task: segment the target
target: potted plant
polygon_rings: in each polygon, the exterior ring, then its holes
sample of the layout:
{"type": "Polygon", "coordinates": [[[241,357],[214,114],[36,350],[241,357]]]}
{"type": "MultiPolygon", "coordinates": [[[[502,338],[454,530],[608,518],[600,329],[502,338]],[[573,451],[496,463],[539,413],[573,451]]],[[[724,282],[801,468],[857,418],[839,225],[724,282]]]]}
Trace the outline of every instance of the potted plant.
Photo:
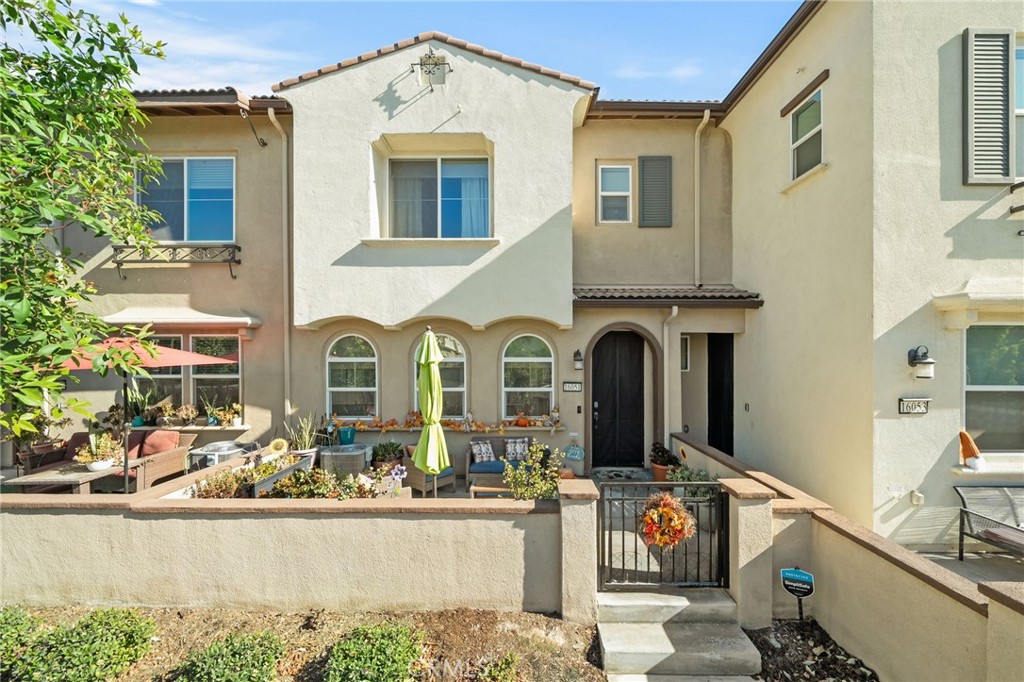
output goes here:
{"type": "Polygon", "coordinates": [[[242,406],[238,403],[232,403],[229,407],[231,414],[231,425],[234,427],[242,427],[242,406]]]}
{"type": "Polygon", "coordinates": [[[127,416],[133,427],[142,427],[146,422],[147,414],[149,410],[149,402],[152,397],[152,390],[148,390],[144,393],[140,391],[135,385],[128,387],[126,394],[127,410],[127,416]]]}
{"type": "Polygon", "coordinates": [[[289,424],[285,423],[285,430],[288,436],[288,440],[294,453],[300,456],[306,456],[315,454],[316,450],[316,418],[311,414],[299,417],[294,428],[289,424]]]}
{"type": "Polygon", "coordinates": [[[707,502],[717,489],[711,486],[690,486],[686,483],[709,483],[717,481],[717,476],[712,476],[706,469],[689,467],[686,463],[682,464],[669,472],[667,480],[684,484],[674,489],[674,495],[691,499],[695,498],[699,501],[692,501],[687,504],[691,511],[699,520],[700,530],[709,530],[716,521],[713,517],[712,510],[707,502]]]}
{"type": "Polygon", "coordinates": [[[97,432],[89,434],[89,442],[80,446],[73,460],[85,464],[90,471],[101,471],[111,468],[115,460],[123,457],[124,451],[122,443],[114,438],[109,431],[97,432]]]}
{"type": "Polygon", "coordinates": [[[377,443],[372,450],[372,467],[378,469],[389,469],[397,465],[401,460],[405,452],[405,445],[397,441],[391,440],[377,443]]]}
{"type": "Polygon", "coordinates": [[[152,407],[157,415],[155,421],[157,426],[173,425],[173,420],[177,419],[177,412],[170,398],[168,396],[152,407]]]}
{"type": "Polygon", "coordinates": [[[214,426],[218,425],[219,421],[216,413],[219,408],[216,407],[215,403],[209,400],[205,396],[201,396],[201,401],[203,405],[207,425],[214,426]]]}
{"type": "Polygon", "coordinates": [[[198,410],[194,404],[184,404],[176,409],[177,416],[182,420],[183,424],[190,426],[194,424],[195,420],[198,416],[198,410]]]}
{"type": "Polygon", "coordinates": [[[650,458],[654,481],[658,482],[668,481],[667,476],[670,468],[681,465],[681,461],[678,456],[673,453],[660,442],[654,442],[651,447],[650,454],[650,458]]]}

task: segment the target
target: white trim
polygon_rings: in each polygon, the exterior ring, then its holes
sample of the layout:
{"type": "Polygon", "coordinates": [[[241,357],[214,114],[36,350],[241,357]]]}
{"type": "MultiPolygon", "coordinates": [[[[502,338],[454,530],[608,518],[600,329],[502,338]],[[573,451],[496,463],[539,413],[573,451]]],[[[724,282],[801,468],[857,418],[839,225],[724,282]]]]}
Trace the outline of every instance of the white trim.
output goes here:
{"type": "MultiPolygon", "coordinates": [[[[967,428],[966,421],[966,400],[968,392],[974,393],[989,392],[1024,392],[1024,385],[972,385],[967,383],[967,335],[970,327],[1024,327],[1024,323],[1017,322],[986,321],[982,322],[974,322],[961,330],[961,373],[960,382],[961,386],[960,397],[960,426],[965,432],[967,428]]],[[[998,450],[983,450],[983,454],[989,455],[994,453],[1007,452],[998,450]]]]}
{"type": "Polygon", "coordinates": [[[374,392],[374,408],[378,414],[356,415],[337,415],[344,420],[371,419],[382,414],[380,402],[380,351],[371,339],[361,334],[352,332],[342,332],[328,343],[324,361],[325,397],[325,407],[327,415],[333,415],[331,393],[374,392]],[[341,340],[350,337],[355,337],[364,340],[370,347],[374,354],[372,360],[374,364],[374,387],[330,387],[330,368],[332,363],[351,363],[356,362],[367,363],[372,359],[368,357],[352,357],[332,356],[331,352],[335,345],[341,340]]]}
{"type": "Polygon", "coordinates": [[[634,176],[633,165],[626,163],[598,162],[597,171],[597,224],[613,224],[628,225],[633,223],[633,204],[634,176]],[[601,174],[603,169],[626,169],[629,175],[628,182],[629,190],[625,192],[604,191],[601,174]],[[603,197],[627,197],[627,220],[606,220],[603,216],[603,197]]]}
{"type": "Polygon", "coordinates": [[[823,128],[824,118],[823,88],[819,87],[798,104],[786,118],[788,125],[787,135],[790,139],[790,180],[794,181],[807,175],[825,164],[825,152],[823,128]],[[820,138],[821,146],[820,162],[813,167],[798,175],[796,173],[796,153],[799,148],[818,132],[823,132],[820,138]],[[793,123],[798,113],[816,96],[818,96],[819,114],[819,124],[797,140],[793,140],[793,123]]]}
{"type": "MultiPolygon", "coordinates": [[[[501,391],[500,398],[501,404],[500,409],[503,421],[515,417],[506,413],[507,404],[506,395],[510,393],[542,393],[546,392],[550,393],[549,410],[555,406],[555,388],[557,384],[555,354],[552,344],[547,340],[538,334],[530,332],[525,332],[514,335],[501,348],[500,383],[501,391]],[[551,386],[547,388],[541,387],[506,387],[505,382],[505,366],[507,362],[513,362],[550,363],[551,371],[551,386]],[[515,341],[525,337],[533,337],[543,342],[551,354],[547,358],[537,357],[506,357],[505,353],[510,345],[515,341]]],[[[527,415],[536,418],[542,415],[527,415]]]]}
{"type": "Polygon", "coordinates": [[[493,158],[487,155],[477,154],[444,154],[425,156],[420,153],[392,153],[387,158],[387,178],[384,186],[387,235],[378,239],[363,239],[363,243],[380,241],[409,242],[439,241],[444,242],[489,242],[494,240],[494,205],[493,158]],[[487,160],[488,202],[488,236],[467,238],[455,237],[442,237],[442,210],[443,204],[441,183],[442,183],[441,166],[442,160],[481,160],[487,160]],[[404,238],[391,236],[394,230],[391,200],[392,165],[393,160],[408,161],[436,161],[437,195],[437,237],[404,238]]]}

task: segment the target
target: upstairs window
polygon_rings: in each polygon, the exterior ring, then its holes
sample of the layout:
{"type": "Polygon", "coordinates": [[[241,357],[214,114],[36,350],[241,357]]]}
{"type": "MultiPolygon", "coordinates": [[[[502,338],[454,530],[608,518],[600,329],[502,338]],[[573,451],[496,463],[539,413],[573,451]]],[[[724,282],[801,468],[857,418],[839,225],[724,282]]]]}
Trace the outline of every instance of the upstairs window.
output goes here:
{"type": "Polygon", "coordinates": [[[486,238],[490,236],[490,196],[489,163],[487,158],[433,158],[429,159],[392,159],[390,163],[391,225],[390,234],[391,238],[486,238]]]}
{"type": "Polygon", "coordinates": [[[966,332],[965,428],[983,451],[1003,450],[1024,451],[1024,342],[1024,325],[985,325],[969,327],[966,332]]]}
{"type": "Polygon", "coordinates": [[[356,335],[348,335],[340,338],[331,347],[327,360],[327,409],[329,414],[345,418],[371,418],[377,414],[377,358],[375,350],[367,339],[356,335]]]}
{"type": "MultiPolygon", "coordinates": [[[[439,333],[435,335],[444,360],[439,365],[442,389],[442,418],[451,419],[462,419],[466,413],[466,355],[465,350],[461,342],[453,336],[447,334],[439,333]]],[[[419,410],[418,384],[420,365],[414,361],[413,375],[414,383],[414,409],[419,410]]],[[[416,356],[420,352],[418,346],[416,356]]]]}
{"type": "Polygon", "coordinates": [[[599,165],[598,170],[598,221],[602,223],[632,223],[633,169],[631,165],[599,165]]]}
{"type": "Polygon", "coordinates": [[[554,403],[553,354],[550,346],[542,338],[532,335],[522,335],[512,340],[505,349],[503,356],[503,419],[509,419],[521,413],[531,417],[538,417],[549,414],[554,403]]]}
{"type": "Polygon", "coordinates": [[[162,220],[152,226],[152,235],[157,241],[180,242],[206,242],[229,243],[234,241],[234,183],[234,158],[203,158],[163,159],[163,175],[140,189],[139,203],[160,213],[162,220]]]}
{"type": "MultiPolygon", "coordinates": [[[[1015,51],[1015,82],[1014,86],[1015,96],[1016,153],[1016,173],[1017,179],[1024,179],[1024,47],[1018,46],[1015,51]]],[[[1024,42],[1024,38],[1017,36],[1018,45],[1024,42]]]]}
{"type": "Polygon", "coordinates": [[[820,165],[823,159],[822,142],[822,91],[819,89],[809,96],[802,104],[797,107],[791,115],[791,151],[792,179],[797,179],[820,165]]]}

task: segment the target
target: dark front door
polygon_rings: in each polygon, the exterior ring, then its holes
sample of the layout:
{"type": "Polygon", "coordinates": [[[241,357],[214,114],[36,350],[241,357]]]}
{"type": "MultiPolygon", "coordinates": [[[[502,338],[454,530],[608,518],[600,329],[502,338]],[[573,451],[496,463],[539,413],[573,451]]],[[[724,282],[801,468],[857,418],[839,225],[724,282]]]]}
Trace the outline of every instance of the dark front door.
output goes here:
{"type": "Polygon", "coordinates": [[[593,350],[592,379],[592,436],[593,450],[592,465],[596,467],[642,467],[644,460],[644,411],[644,339],[634,332],[610,332],[601,338],[593,350]]]}
{"type": "Polygon", "coordinates": [[[733,455],[733,334],[708,334],[708,444],[727,454],[733,455]]]}

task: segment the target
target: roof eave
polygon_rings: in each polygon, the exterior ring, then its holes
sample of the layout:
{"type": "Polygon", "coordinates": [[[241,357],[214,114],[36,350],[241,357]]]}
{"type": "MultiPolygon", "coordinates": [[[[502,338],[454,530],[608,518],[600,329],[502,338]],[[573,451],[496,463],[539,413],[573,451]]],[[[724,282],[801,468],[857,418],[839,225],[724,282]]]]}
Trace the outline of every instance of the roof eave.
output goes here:
{"type": "Polygon", "coordinates": [[[756,309],[762,307],[765,302],[761,299],[697,299],[675,298],[654,298],[634,299],[616,298],[614,299],[578,299],[573,301],[573,307],[596,307],[661,308],[675,306],[683,308],[747,309],[756,309]]]}

